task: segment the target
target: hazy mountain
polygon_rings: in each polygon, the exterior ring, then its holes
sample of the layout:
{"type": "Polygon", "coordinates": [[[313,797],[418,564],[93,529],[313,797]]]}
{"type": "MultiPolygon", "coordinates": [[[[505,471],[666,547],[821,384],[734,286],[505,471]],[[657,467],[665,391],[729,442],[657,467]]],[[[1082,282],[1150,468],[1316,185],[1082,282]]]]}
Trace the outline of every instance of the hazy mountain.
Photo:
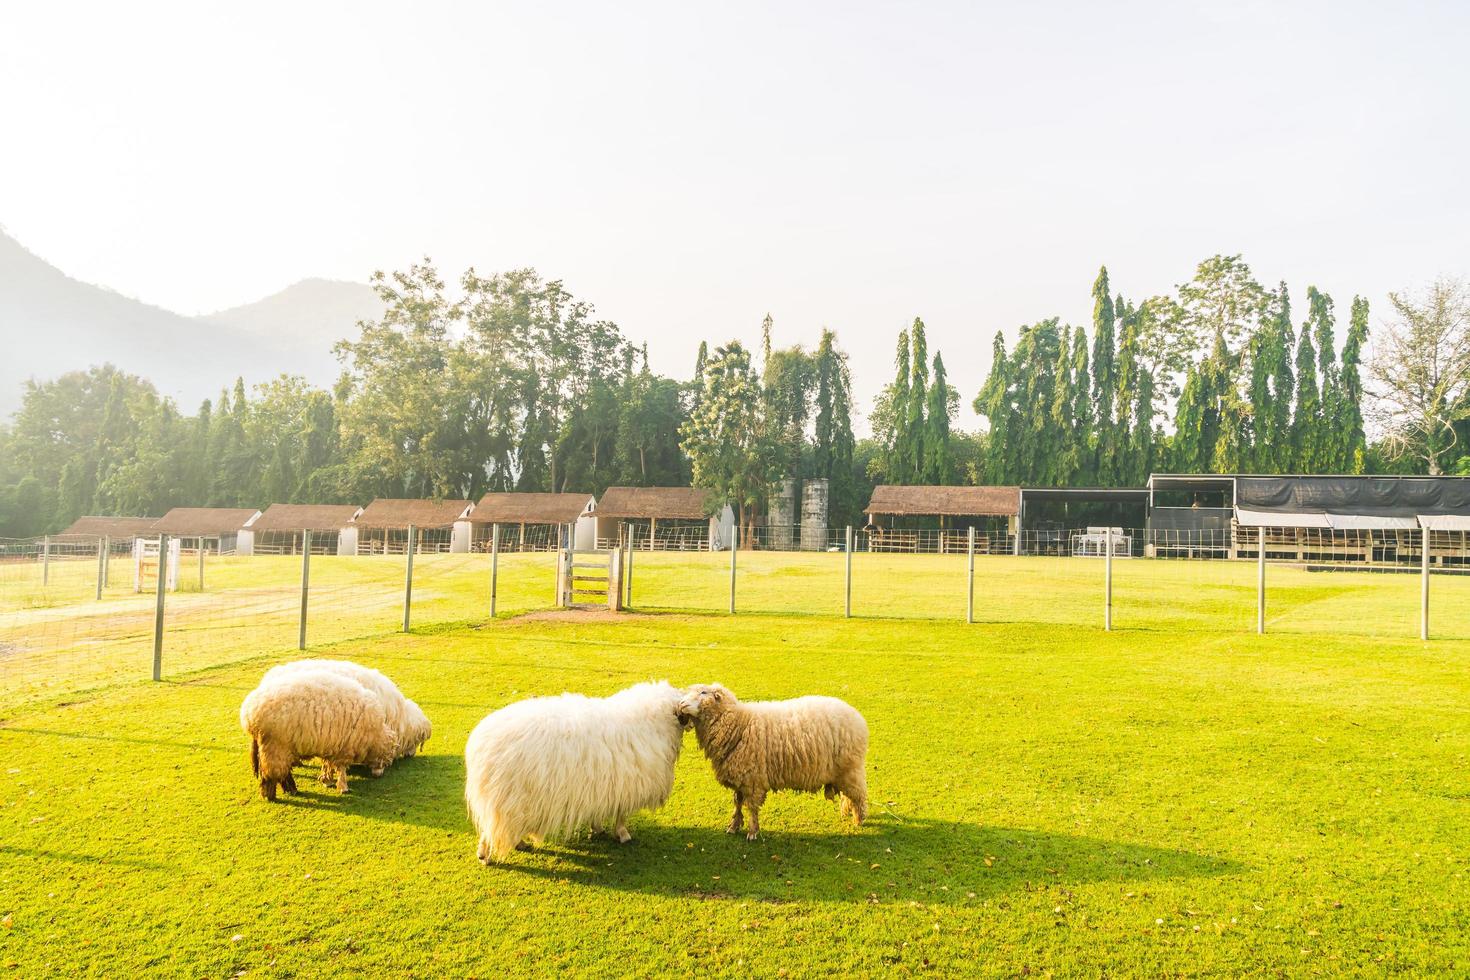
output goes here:
{"type": "Polygon", "coordinates": [[[248,385],[284,373],[302,374],[315,384],[330,385],[339,371],[330,347],[339,339],[356,335],[356,321],[375,316],[379,307],[368,285],[310,278],[255,303],[199,317],[187,317],[69,277],[0,232],[0,414],[7,417],[20,403],[26,378],[41,380],[107,361],[150,380],[188,412],[242,375],[248,385]]]}

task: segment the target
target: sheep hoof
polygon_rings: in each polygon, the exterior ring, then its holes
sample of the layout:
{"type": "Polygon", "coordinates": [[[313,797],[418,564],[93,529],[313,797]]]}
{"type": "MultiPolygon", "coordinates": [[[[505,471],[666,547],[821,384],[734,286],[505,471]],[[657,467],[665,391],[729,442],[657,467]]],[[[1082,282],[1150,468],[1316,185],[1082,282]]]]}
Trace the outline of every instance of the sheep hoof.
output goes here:
{"type": "Polygon", "coordinates": [[[733,822],[726,827],[725,832],[732,835],[740,832],[743,828],[741,824],[733,822]]]}
{"type": "Polygon", "coordinates": [[[759,835],[757,831],[752,830],[746,834],[746,838],[750,841],[754,841],[758,839],[759,835]]]}
{"type": "Polygon", "coordinates": [[[626,844],[632,841],[632,836],[626,828],[619,827],[617,831],[617,838],[620,843],[626,844]]]}

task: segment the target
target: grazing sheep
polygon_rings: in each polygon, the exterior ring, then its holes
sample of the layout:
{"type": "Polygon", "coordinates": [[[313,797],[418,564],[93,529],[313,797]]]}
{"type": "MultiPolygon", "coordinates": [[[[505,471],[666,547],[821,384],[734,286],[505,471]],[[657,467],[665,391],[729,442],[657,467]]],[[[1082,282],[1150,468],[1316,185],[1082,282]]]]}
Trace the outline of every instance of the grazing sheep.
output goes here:
{"type": "Polygon", "coordinates": [[[479,837],[477,855],[484,864],[501,860],[525,840],[536,842],[568,836],[583,827],[612,828],[621,843],[631,839],[625,822],[633,812],[662,805],[672,790],[675,764],[681,748],[683,726],[677,714],[681,693],[665,682],[642,683],[601,699],[571,693],[515,702],[485,717],[469,736],[466,747],[466,802],[479,837]]]}
{"type": "MultiPolygon", "coordinates": [[[[305,659],[272,667],[263,678],[262,685],[276,681],[303,670],[326,670],[354,680],[379,696],[383,706],[388,723],[397,735],[397,758],[412,757],[431,734],[431,724],[417,704],[403,695],[394,682],[381,672],[350,661],[326,659],[305,659]]],[[[320,777],[322,782],[328,784],[341,781],[333,767],[329,764],[322,766],[320,777]]],[[[383,769],[376,769],[371,775],[380,776],[383,769]]]]}
{"type": "Polygon", "coordinates": [[[332,671],[302,669],[264,682],[244,698],[240,713],[241,726],[251,738],[251,764],[264,798],[274,801],[277,783],[292,794],[297,791],[291,768],[302,759],[317,757],[333,771],[338,791],[347,793],[346,767],[353,764],[365,764],[380,772],[395,758],[398,737],[389,725],[379,696],[356,681],[332,671]]]}
{"type": "Polygon", "coordinates": [[[841,805],[860,825],[866,815],[867,799],[864,766],[869,733],[862,715],[845,702],[832,697],[810,696],[783,701],[741,703],[730,690],[716,684],[690,687],[680,702],[680,718],[692,722],[701,748],[711,762],[718,782],[734,792],[735,810],[726,832],[734,834],[743,829],[742,805],[749,810],[750,824],[747,838],[753,840],[759,836],[759,810],[770,790],[789,789],[811,792],[822,790],[830,801],[839,793],[844,798],[841,805]]]}

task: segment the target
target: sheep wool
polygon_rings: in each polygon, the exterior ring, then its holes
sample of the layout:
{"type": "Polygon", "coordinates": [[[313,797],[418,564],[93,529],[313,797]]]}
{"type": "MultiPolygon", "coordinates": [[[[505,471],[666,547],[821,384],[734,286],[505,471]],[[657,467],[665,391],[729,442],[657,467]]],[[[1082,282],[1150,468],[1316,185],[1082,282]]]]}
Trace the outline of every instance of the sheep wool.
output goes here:
{"type": "Polygon", "coordinates": [[[347,766],[362,763],[379,772],[393,760],[397,750],[397,735],[389,725],[379,696],[358,682],[333,671],[318,669],[302,669],[263,683],[245,697],[240,710],[240,724],[251,740],[250,751],[252,770],[259,780],[261,796],[274,801],[277,784],[293,794],[297,789],[291,770],[298,761],[315,757],[332,769],[339,792],[347,792],[347,766]]]}
{"type": "Polygon", "coordinates": [[[631,840],[625,823],[632,813],[664,804],[673,787],[675,765],[681,748],[683,727],[677,713],[681,694],[666,682],[641,683],[603,699],[574,694],[528,699],[508,705],[482,719],[470,735],[466,747],[466,803],[479,838],[477,854],[482,863],[502,860],[522,842],[564,838],[584,827],[612,828],[620,841],[631,840]]]}
{"type": "Polygon", "coordinates": [[[432,727],[427,717],[417,704],[404,696],[394,682],[380,671],[350,661],[327,659],[305,659],[272,667],[263,678],[263,684],[302,670],[326,670],[352,679],[377,694],[382,702],[388,722],[397,735],[397,758],[412,757],[432,733],[432,727]]]}
{"type": "Polygon", "coordinates": [[[681,718],[692,721],[700,746],[712,765],[718,782],[734,792],[734,813],[726,831],[737,834],[743,827],[742,807],[749,811],[750,823],[747,838],[753,840],[759,836],[759,811],[769,791],[787,789],[810,792],[823,791],[829,800],[841,794],[841,806],[860,825],[867,812],[865,761],[869,732],[863,716],[846,702],[830,697],[808,696],[782,701],[742,703],[726,688],[715,684],[690,687],[680,702],[681,718]]]}

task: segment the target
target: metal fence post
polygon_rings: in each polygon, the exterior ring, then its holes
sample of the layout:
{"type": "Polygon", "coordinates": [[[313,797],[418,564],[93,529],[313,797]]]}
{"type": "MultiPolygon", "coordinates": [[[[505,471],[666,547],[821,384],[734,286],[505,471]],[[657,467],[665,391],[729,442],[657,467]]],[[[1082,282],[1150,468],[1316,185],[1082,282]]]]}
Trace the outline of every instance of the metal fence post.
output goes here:
{"type": "Polygon", "coordinates": [[[1106,531],[1105,564],[1105,608],[1104,627],[1106,631],[1111,631],[1112,627],[1112,567],[1113,537],[1110,528],[1106,531]]]}
{"type": "Polygon", "coordinates": [[[103,596],[105,572],[106,550],[106,538],[99,538],[98,548],[96,582],[96,598],[99,602],[103,596]]]}
{"type": "Polygon", "coordinates": [[[311,548],[311,533],[310,529],[303,529],[303,542],[301,576],[299,625],[298,638],[298,650],[306,650],[309,583],[309,563],[311,548]]]}
{"type": "Polygon", "coordinates": [[[166,571],[168,544],[168,534],[159,534],[154,631],[152,679],[160,682],[162,670],[162,651],[165,601],[166,571]]]}
{"type": "Polygon", "coordinates": [[[43,587],[49,585],[50,536],[46,534],[43,538],[42,562],[43,568],[43,587]]]}
{"type": "Polygon", "coordinates": [[[410,631],[414,552],[415,548],[415,527],[410,524],[407,528],[407,555],[405,581],[402,632],[406,633],[410,631]]]}
{"type": "Polygon", "coordinates": [[[110,564],[110,537],[103,535],[103,542],[102,579],[102,585],[104,589],[109,586],[110,564]]]}
{"type": "Polygon", "coordinates": [[[1430,566],[1429,530],[1424,528],[1421,533],[1422,568],[1421,577],[1421,620],[1420,637],[1421,641],[1427,641],[1429,637],[1430,566]]]}
{"type": "Polygon", "coordinates": [[[971,625],[974,621],[974,586],[975,540],[975,530],[973,526],[968,529],[967,542],[967,608],[966,621],[971,625]]]}
{"type": "Polygon", "coordinates": [[[492,524],[491,545],[490,603],[489,610],[490,618],[494,619],[497,614],[498,567],[500,532],[500,526],[498,522],[492,524]]]}
{"type": "Polygon", "coordinates": [[[854,530],[849,524],[846,528],[845,537],[845,616],[850,619],[852,615],[852,555],[854,544],[854,530]]]}
{"type": "Polygon", "coordinates": [[[205,546],[204,539],[200,538],[198,542],[198,587],[201,594],[205,589],[205,546]]]}
{"type": "Polygon", "coordinates": [[[737,558],[739,543],[739,527],[736,525],[732,527],[731,544],[729,612],[732,616],[736,611],[736,576],[737,558]]]}
{"type": "Polygon", "coordinates": [[[1257,633],[1263,635],[1266,630],[1266,528],[1262,526],[1259,530],[1258,543],[1258,577],[1257,633]]]}

